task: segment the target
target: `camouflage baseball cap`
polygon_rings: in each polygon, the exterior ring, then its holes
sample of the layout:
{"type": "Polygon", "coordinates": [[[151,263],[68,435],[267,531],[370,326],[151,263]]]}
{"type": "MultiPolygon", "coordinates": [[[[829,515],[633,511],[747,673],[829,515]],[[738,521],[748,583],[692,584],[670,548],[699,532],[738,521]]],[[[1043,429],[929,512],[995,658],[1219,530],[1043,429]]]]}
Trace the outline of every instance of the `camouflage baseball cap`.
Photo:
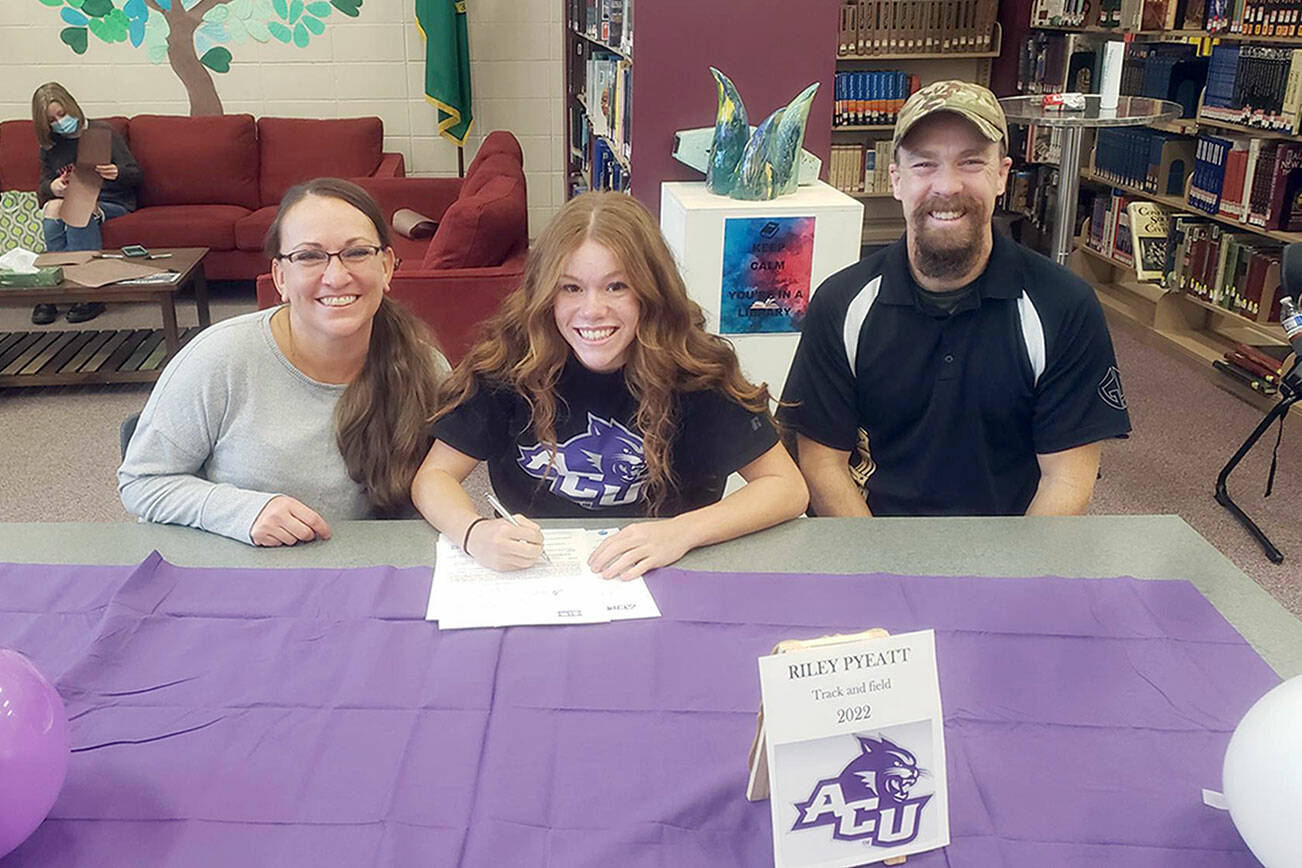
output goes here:
{"type": "Polygon", "coordinates": [[[957,113],[973,123],[984,136],[994,142],[1007,141],[1007,127],[1005,115],[997,99],[990,90],[978,84],[956,80],[936,82],[917,91],[906,101],[898,116],[893,135],[893,149],[898,148],[901,141],[917,122],[937,111],[949,111],[957,113]]]}

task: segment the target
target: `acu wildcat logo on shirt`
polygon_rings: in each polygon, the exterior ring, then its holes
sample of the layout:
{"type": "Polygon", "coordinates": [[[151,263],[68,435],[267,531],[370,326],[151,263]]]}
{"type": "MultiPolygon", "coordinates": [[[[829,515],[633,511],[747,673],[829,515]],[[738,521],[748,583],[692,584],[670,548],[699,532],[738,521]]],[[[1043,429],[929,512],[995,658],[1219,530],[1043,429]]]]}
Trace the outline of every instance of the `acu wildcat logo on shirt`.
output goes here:
{"type": "Polygon", "coordinates": [[[836,777],[820,780],[808,800],[796,804],[799,816],[791,831],[823,825],[833,826],[832,837],[839,840],[865,840],[870,844],[885,846],[903,845],[913,841],[919,832],[922,807],[931,799],[931,794],[909,798],[909,792],[922,773],[913,754],[886,739],[857,736],[862,751],[836,777]]]}
{"type": "Polygon", "coordinates": [[[637,502],[641,497],[645,482],[646,472],[642,439],[616,420],[606,420],[589,413],[587,430],[559,444],[554,459],[551,449],[544,445],[520,446],[518,463],[527,475],[547,481],[550,492],[590,509],[625,505],[637,502]]]}

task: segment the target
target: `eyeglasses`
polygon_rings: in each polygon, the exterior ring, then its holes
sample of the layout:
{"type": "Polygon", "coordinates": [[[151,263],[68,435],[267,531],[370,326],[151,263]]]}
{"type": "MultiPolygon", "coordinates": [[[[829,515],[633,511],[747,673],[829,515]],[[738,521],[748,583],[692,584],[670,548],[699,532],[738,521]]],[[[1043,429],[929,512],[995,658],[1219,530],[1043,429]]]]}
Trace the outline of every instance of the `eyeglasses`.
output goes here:
{"type": "Polygon", "coordinates": [[[357,245],[333,252],[317,249],[305,249],[277,255],[275,259],[286,260],[304,271],[317,271],[326,269],[331,258],[337,257],[344,267],[351,270],[363,267],[385,248],[379,246],[369,245],[357,245]]]}

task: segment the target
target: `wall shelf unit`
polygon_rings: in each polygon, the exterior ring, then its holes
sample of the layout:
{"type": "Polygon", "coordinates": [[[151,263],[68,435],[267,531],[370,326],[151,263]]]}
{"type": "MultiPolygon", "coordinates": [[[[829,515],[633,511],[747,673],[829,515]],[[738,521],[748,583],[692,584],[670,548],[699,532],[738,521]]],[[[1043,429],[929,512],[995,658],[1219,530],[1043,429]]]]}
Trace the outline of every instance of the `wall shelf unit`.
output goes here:
{"type": "MultiPolygon", "coordinates": [[[[998,0],[986,0],[972,9],[971,27],[962,36],[972,44],[983,44],[973,33],[985,33],[990,44],[980,50],[946,50],[938,47],[948,35],[933,18],[930,29],[919,24],[917,41],[924,46],[914,51],[886,50],[861,52],[848,50],[865,44],[864,34],[846,33],[847,22],[857,22],[865,9],[875,7],[880,15],[884,3],[859,4],[849,0],[843,3],[842,30],[838,35],[837,74],[897,71],[915,79],[919,88],[940,80],[957,79],[989,85],[992,62],[1003,50],[1003,31],[998,21],[998,0]]],[[[887,145],[894,128],[893,118],[890,122],[832,124],[833,150],[827,176],[830,183],[864,203],[865,221],[862,241],[865,248],[896,242],[905,231],[901,205],[892,197],[886,172],[890,155],[887,145]]],[[[944,2],[937,4],[893,4],[899,9],[942,9],[958,6],[944,2]]]]}
{"type": "Polygon", "coordinates": [[[627,190],[631,184],[632,172],[631,131],[629,121],[633,81],[633,0],[566,0],[566,111],[567,197],[589,189],[627,190]]]}
{"type": "MultiPolygon", "coordinates": [[[[1263,291],[1260,314],[1248,315],[1224,306],[1208,298],[1136,279],[1134,267],[1088,246],[1079,237],[1068,265],[1092,284],[1110,322],[1186,362],[1208,381],[1265,411],[1277,403],[1279,395],[1267,393],[1269,385],[1252,386],[1213,368],[1212,361],[1225,361],[1225,353],[1237,343],[1273,347],[1276,353],[1288,345],[1279,323],[1269,322],[1269,296],[1263,291]]],[[[1063,167],[1068,171],[1078,171],[1082,184],[1118,190],[1128,198],[1145,200],[1225,226],[1225,232],[1244,233],[1285,244],[1302,242],[1302,232],[1266,229],[1229,216],[1208,213],[1188,202],[1193,166],[1187,166],[1181,195],[1155,194],[1095,171],[1094,148],[1085,148],[1081,167],[1063,167]]],[[[1218,41],[1302,49],[1302,36],[1269,37],[1227,32],[1212,34],[1187,30],[1137,31],[1127,33],[1117,28],[1093,26],[1032,26],[1032,31],[1090,34],[1134,41],[1196,43],[1199,56],[1206,56],[1218,41]]],[[[1198,115],[1150,125],[1154,129],[1194,137],[1202,131],[1215,135],[1231,132],[1262,140],[1302,141],[1302,135],[1232,123],[1202,116],[1202,96],[1198,96],[1198,115]]],[[[1212,291],[1214,296],[1223,292],[1219,284],[1212,291]]]]}
{"type": "MultiPolygon", "coordinates": [[[[1092,283],[1110,324],[1125,330],[1139,339],[1188,363],[1208,381],[1265,412],[1277,402],[1277,396],[1263,394],[1217,371],[1210,363],[1224,359],[1224,354],[1236,341],[1248,344],[1280,343],[1267,327],[1185,293],[1165,290],[1158,285],[1135,280],[1131,268],[1078,243],[1070,263],[1074,271],[1092,283]]],[[[1292,411],[1302,417],[1302,409],[1295,405],[1292,411]]]]}

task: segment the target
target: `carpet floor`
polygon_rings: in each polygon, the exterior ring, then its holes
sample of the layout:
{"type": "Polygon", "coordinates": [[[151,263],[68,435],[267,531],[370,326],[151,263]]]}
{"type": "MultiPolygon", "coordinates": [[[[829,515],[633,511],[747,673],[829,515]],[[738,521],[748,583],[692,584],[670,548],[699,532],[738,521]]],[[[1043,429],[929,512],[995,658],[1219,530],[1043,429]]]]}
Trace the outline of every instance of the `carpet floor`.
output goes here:
{"type": "MultiPolygon", "coordinates": [[[[1263,497],[1274,431],[1251,453],[1231,479],[1231,494],[1286,554],[1283,565],[1271,565],[1249,534],[1211,497],[1218,469],[1261,419],[1261,412],[1191,372],[1187,366],[1115,328],[1113,335],[1135,433],[1128,439],[1106,443],[1091,512],[1097,514],[1178,514],[1293,613],[1302,617],[1302,464],[1302,422],[1293,413],[1284,430],[1274,494],[1263,497]]],[[[125,385],[63,388],[0,389],[0,461],[5,483],[0,505],[0,521],[120,521],[129,518],[118,500],[114,471],[119,462],[118,427],[123,418],[141,409],[150,391],[147,386],[125,385]]],[[[252,309],[252,290],[248,284],[212,284],[212,317],[219,319],[252,309]]],[[[95,322],[95,328],[155,326],[156,306],[117,304],[95,322]]],[[[0,305],[0,331],[33,328],[27,322],[30,306],[0,305]]],[[[477,501],[487,484],[482,468],[466,482],[477,501]]],[[[195,323],[192,306],[181,303],[181,325],[195,323]]]]}

